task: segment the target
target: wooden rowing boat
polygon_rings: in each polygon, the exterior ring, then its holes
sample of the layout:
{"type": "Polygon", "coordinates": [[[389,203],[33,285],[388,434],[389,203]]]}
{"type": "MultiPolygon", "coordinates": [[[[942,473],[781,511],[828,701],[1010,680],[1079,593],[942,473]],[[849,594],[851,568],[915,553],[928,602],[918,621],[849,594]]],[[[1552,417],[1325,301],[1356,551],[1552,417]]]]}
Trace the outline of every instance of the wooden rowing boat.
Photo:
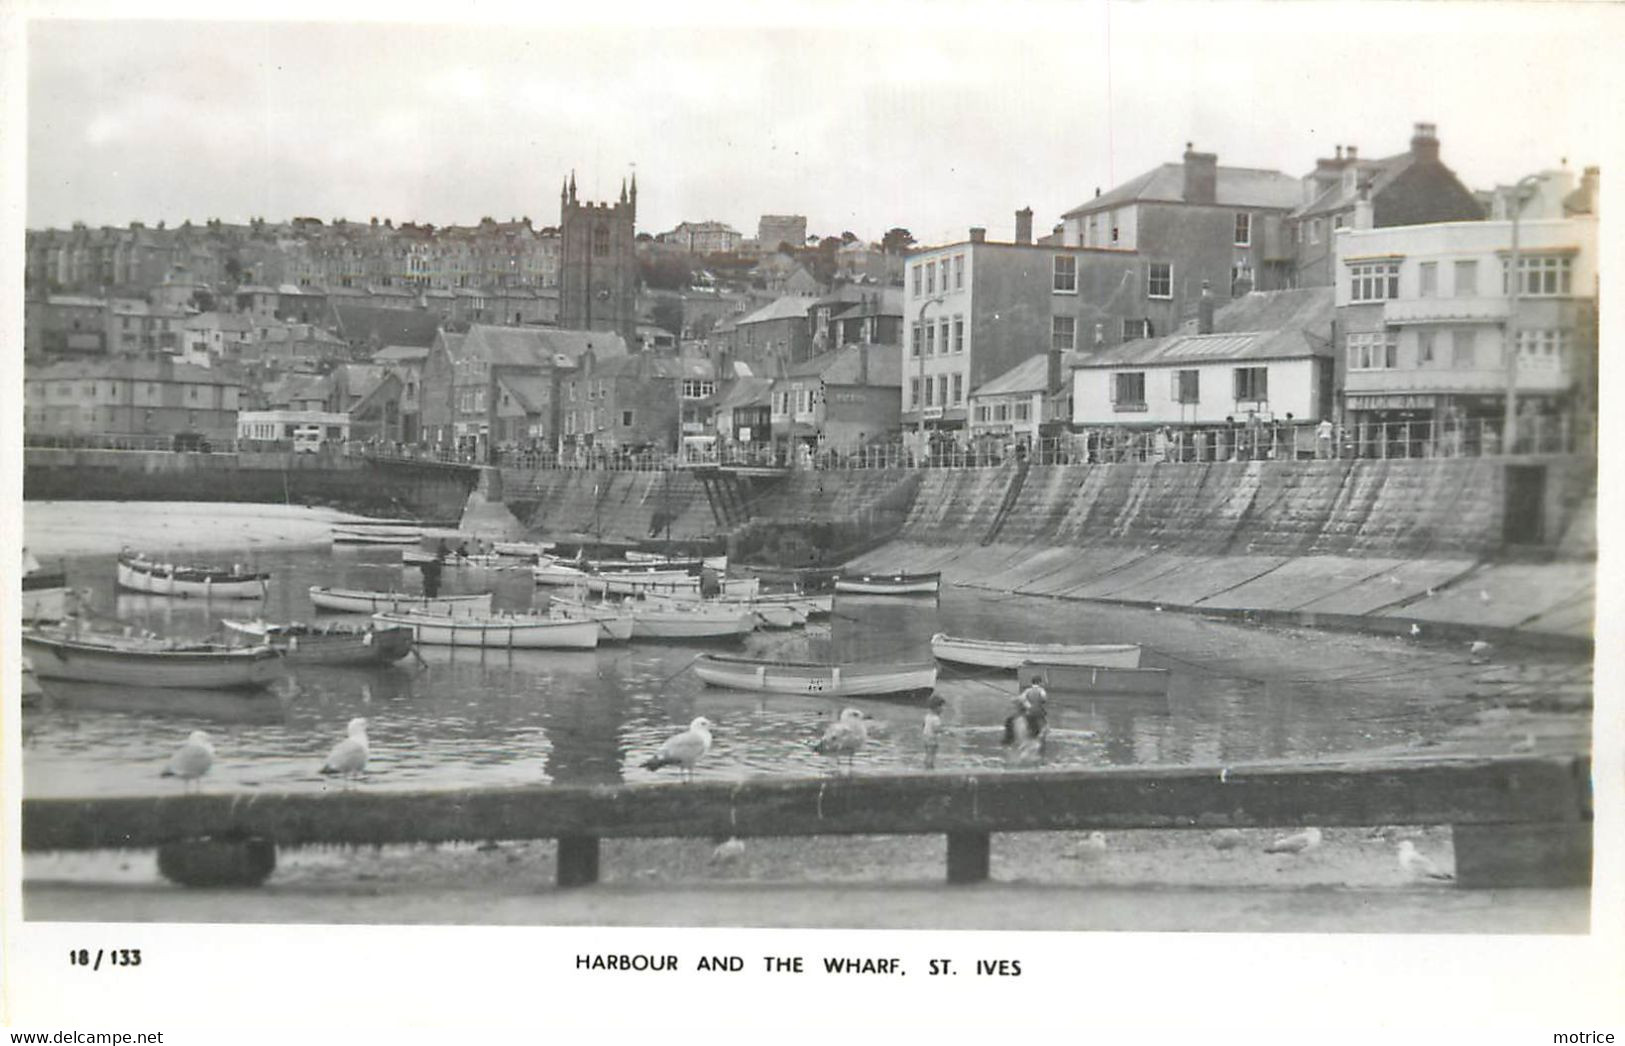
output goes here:
{"type": "Polygon", "coordinates": [[[322,586],[311,586],[309,593],[312,602],[316,609],[369,614],[414,610],[422,610],[439,613],[473,614],[490,612],[492,593],[438,596],[433,598],[411,593],[341,589],[322,586]]]}
{"type": "Polygon", "coordinates": [[[248,571],[237,563],[229,568],[163,563],[126,551],[119,554],[117,566],[117,584],[119,588],[148,593],[185,597],[258,599],[266,596],[270,573],[248,571]]]}
{"type": "Polygon", "coordinates": [[[411,651],[413,639],[411,630],[403,627],[381,628],[344,622],[331,622],[321,625],[296,623],[275,624],[260,620],[222,619],[222,625],[233,631],[256,638],[283,652],[289,664],[363,665],[392,663],[404,657],[411,651]]]}
{"type": "Polygon", "coordinates": [[[694,672],[706,683],[715,686],[768,693],[846,697],[914,696],[931,690],[935,685],[938,666],[929,662],[849,664],[837,665],[766,660],[705,654],[695,659],[694,672]]]}
{"type": "Polygon", "coordinates": [[[1058,694],[1076,693],[1152,695],[1167,697],[1172,675],[1167,669],[1149,668],[1132,668],[1045,664],[1028,662],[1017,668],[1017,686],[1023,689],[1033,681],[1058,694]]]}
{"type": "Polygon", "coordinates": [[[888,574],[880,573],[842,572],[835,577],[834,586],[836,593],[876,595],[909,595],[924,594],[935,595],[940,592],[940,572],[921,573],[917,574],[903,573],[888,574]]]}
{"type": "Polygon", "coordinates": [[[564,619],[532,614],[513,614],[466,616],[407,611],[376,613],[372,619],[381,624],[411,628],[417,644],[493,649],[556,649],[589,650],[598,646],[600,631],[597,621],[564,619]]]}
{"type": "Polygon", "coordinates": [[[236,647],[204,642],[179,642],[153,637],[35,629],[22,632],[23,651],[29,656],[37,677],[138,687],[228,689],[265,687],[282,677],[285,670],[282,654],[267,645],[236,647]]]}
{"type": "Polygon", "coordinates": [[[1142,649],[1136,644],[1054,644],[1000,641],[948,636],[938,632],[931,638],[932,654],[939,660],[990,668],[1014,669],[1025,662],[1106,667],[1138,668],[1142,649]]]}
{"type": "Polygon", "coordinates": [[[757,623],[756,614],[729,606],[671,601],[632,601],[630,605],[634,619],[633,638],[637,640],[650,639],[680,640],[727,639],[741,638],[755,630],[757,623]]]}

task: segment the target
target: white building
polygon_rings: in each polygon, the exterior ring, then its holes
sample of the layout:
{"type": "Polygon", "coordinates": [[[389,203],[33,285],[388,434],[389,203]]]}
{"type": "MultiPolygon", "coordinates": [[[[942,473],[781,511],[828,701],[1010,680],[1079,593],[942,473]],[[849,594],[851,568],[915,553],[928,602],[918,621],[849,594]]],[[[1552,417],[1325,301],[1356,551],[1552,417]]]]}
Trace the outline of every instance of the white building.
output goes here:
{"type": "Polygon", "coordinates": [[[1511,221],[1488,221],[1342,230],[1336,236],[1336,294],[1346,421],[1353,425],[1402,422],[1494,421],[1504,414],[1508,375],[1507,331],[1510,321],[1517,331],[1516,386],[1525,410],[1547,415],[1567,412],[1594,379],[1597,227],[1594,212],[1563,217],[1526,218],[1519,223],[1519,298],[1517,316],[1511,316],[1511,221]]]}
{"type": "Polygon", "coordinates": [[[240,411],[237,416],[237,438],[245,440],[286,441],[293,439],[299,431],[319,427],[322,441],[343,441],[349,438],[351,417],[347,414],[304,410],[240,411]]]}

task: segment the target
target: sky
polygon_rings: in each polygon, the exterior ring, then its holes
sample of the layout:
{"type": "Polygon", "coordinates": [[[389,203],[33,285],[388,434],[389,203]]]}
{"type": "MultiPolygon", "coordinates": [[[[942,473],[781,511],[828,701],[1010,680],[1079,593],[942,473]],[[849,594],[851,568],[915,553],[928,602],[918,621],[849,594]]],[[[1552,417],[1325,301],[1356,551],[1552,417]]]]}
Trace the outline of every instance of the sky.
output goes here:
{"type": "MultiPolygon", "coordinates": [[[[574,170],[583,196],[608,200],[635,169],[640,189],[638,230],[659,233],[684,220],[721,220],[752,236],[761,213],[803,213],[815,235],[851,231],[870,241],[899,224],[927,243],[962,239],[972,224],[1009,239],[1016,209],[1031,205],[1041,232],[1093,194],[1179,156],[1188,141],[1227,164],[1305,173],[1337,144],[1355,144],[1366,157],[1403,152],[1417,120],[1438,125],[1444,161],[1475,189],[1568,161],[1575,170],[1600,161],[1616,86],[1598,39],[1621,38],[1618,8],[1472,3],[1354,5],[1114,3],[967,5],[940,3],[787,8],[767,18],[758,9],[615,7],[617,22],[512,21],[475,2],[462,23],[34,20],[27,26],[27,226],[315,216],[456,224],[529,215],[539,225],[557,223],[559,182],[574,170]]],[[[328,3],[322,13],[367,11],[328,3]]]]}

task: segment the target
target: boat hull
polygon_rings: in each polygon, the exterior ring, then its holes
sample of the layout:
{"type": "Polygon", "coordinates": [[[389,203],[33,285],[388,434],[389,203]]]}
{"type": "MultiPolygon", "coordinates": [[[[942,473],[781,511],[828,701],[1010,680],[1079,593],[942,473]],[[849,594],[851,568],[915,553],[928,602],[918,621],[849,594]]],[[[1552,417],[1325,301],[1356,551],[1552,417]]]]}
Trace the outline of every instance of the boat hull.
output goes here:
{"type": "Polygon", "coordinates": [[[703,640],[707,639],[730,640],[741,638],[755,630],[757,618],[753,613],[742,611],[738,612],[720,613],[639,608],[633,611],[634,623],[632,637],[637,640],[703,640]]]}
{"type": "Polygon", "coordinates": [[[938,660],[985,668],[1014,669],[1027,662],[1038,662],[1054,665],[1067,665],[1133,669],[1140,665],[1141,648],[1134,644],[1044,644],[992,641],[948,636],[939,632],[931,638],[932,653],[938,660]]]}
{"type": "Polygon", "coordinates": [[[25,587],[21,594],[20,616],[23,621],[58,621],[66,616],[68,604],[68,589],[64,587],[50,587],[29,589],[25,587]]]}
{"type": "Polygon", "coordinates": [[[826,665],[786,662],[782,663],[702,655],[694,663],[695,674],[708,685],[756,692],[837,697],[873,697],[913,695],[934,689],[938,667],[931,663],[826,665]]]}
{"type": "Polygon", "coordinates": [[[176,576],[185,569],[120,559],[117,568],[117,584],[119,588],[146,593],[191,598],[260,599],[267,594],[269,576],[264,574],[241,575],[235,580],[216,580],[212,577],[201,580],[191,580],[176,576]]]}
{"type": "Polygon", "coordinates": [[[550,606],[549,613],[556,618],[564,620],[596,622],[600,630],[599,642],[627,642],[633,637],[634,621],[630,613],[601,610],[583,605],[561,606],[550,606]]]}
{"type": "Polygon", "coordinates": [[[834,583],[835,591],[841,593],[872,595],[937,595],[940,591],[940,573],[924,574],[842,574],[837,576],[834,583]]]}
{"type": "Polygon", "coordinates": [[[390,664],[403,658],[412,650],[413,638],[411,630],[406,628],[350,628],[330,630],[292,630],[259,622],[246,623],[224,620],[224,625],[244,634],[257,637],[283,653],[288,664],[361,665],[390,664]]]}
{"type": "Polygon", "coordinates": [[[21,641],[38,677],[149,688],[257,689],[267,686],[283,676],[285,668],[281,654],[266,646],[198,651],[136,649],[25,633],[21,641]]]}
{"type": "Polygon", "coordinates": [[[431,598],[404,593],[375,592],[326,588],[321,586],[311,586],[310,597],[313,604],[319,610],[374,614],[379,612],[426,611],[435,613],[474,614],[490,612],[492,593],[462,596],[444,596],[431,598]]]}
{"type": "Polygon", "coordinates": [[[380,613],[373,618],[382,624],[411,628],[416,643],[428,645],[489,649],[556,649],[589,650],[597,648],[600,630],[597,622],[528,617],[491,618],[440,617],[432,615],[380,613]]]}

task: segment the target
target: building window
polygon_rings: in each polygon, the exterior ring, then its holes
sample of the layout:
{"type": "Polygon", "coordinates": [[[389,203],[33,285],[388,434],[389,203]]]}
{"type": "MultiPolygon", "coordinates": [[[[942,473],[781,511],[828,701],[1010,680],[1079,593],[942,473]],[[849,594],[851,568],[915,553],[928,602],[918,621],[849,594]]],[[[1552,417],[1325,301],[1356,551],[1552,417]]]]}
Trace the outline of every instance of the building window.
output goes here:
{"type": "Polygon", "coordinates": [[[931,406],[933,403],[934,382],[927,376],[924,383],[924,402],[926,406],[931,406]]]}
{"type": "Polygon", "coordinates": [[[1240,402],[1264,402],[1268,400],[1268,369],[1264,367],[1240,367],[1234,369],[1234,398],[1240,402]]]}
{"type": "Polygon", "coordinates": [[[909,401],[911,406],[918,406],[920,398],[920,379],[916,377],[910,380],[910,388],[909,401]]]}
{"type": "Polygon", "coordinates": [[[1475,259],[1454,262],[1454,297],[1473,297],[1478,295],[1478,263],[1475,259]]]}
{"type": "Polygon", "coordinates": [[[1014,417],[1014,421],[1023,422],[1030,420],[1030,415],[1031,405],[1029,401],[1021,400],[1014,403],[1013,407],[1014,417]]]}
{"type": "Polygon", "coordinates": [[[1145,372],[1120,372],[1112,374],[1111,399],[1116,411],[1146,410],[1145,383],[1145,372]]]}
{"type": "Polygon", "coordinates": [[[989,412],[987,404],[980,404],[975,407],[975,420],[980,423],[986,423],[989,418],[989,412]]]}
{"type": "Polygon", "coordinates": [[[1438,264],[1434,262],[1422,262],[1419,267],[1419,296],[1423,298],[1431,298],[1437,296],[1438,278],[1438,264]]]}
{"type": "Polygon", "coordinates": [[[952,376],[952,403],[956,406],[960,405],[963,401],[963,375],[955,372],[952,376]]]}
{"type": "Polygon", "coordinates": [[[1397,333],[1378,332],[1350,333],[1347,337],[1347,367],[1349,371],[1391,369],[1397,368],[1397,333]]]}
{"type": "Polygon", "coordinates": [[[922,275],[923,263],[916,263],[913,267],[912,272],[913,293],[916,297],[922,294],[922,275]]]}
{"type": "MultiPolygon", "coordinates": [[[[1519,255],[1519,271],[1521,275],[1519,293],[1524,296],[1565,296],[1571,294],[1572,270],[1572,258],[1565,256],[1519,255]]],[[[1511,263],[1503,260],[1503,293],[1511,294],[1511,287],[1507,277],[1511,263]]]]}
{"type": "Polygon", "coordinates": [[[965,328],[964,321],[962,316],[955,316],[953,324],[953,352],[961,355],[964,351],[964,332],[965,328]]]}
{"type": "Polygon", "coordinates": [[[911,332],[911,356],[918,357],[922,355],[923,335],[922,323],[916,322],[912,325],[911,332]]]}
{"type": "Polygon", "coordinates": [[[1347,223],[1347,216],[1344,214],[1338,214],[1332,217],[1332,228],[1334,232],[1345,228],[1347,223]]]}
{"type": "Polygon", "coordinates": [[[1077,258],[1069,255],[1055,255],[1053,261],[1052,290],[1056,293],[1077,293],[1077,258]]]}
{"type": "Polygon", "coordinates": [[[633,424],[634,412],[630,410],[625,410],[621,412],[621,423],[622,427],[632,427],[633,424]]]}
{"type": "Polygon", "coordinates": [[[962,254],[954,256],[954,290],[963,290],[964,284],[965,256],[962,254]]]}
{"type": "Polygon", "coordinates": [[[1517,333],[1518,357],[1518,369],[1532,371],[1555,371],[1563,368],[1568,348],[1568,331],[1560,329],[1519,329],[1517,333]]]}
{"type": "Polygon", "coordinates": [[[1148,267],[1148,297],[1166,299],[1172,298],[1172,268],[1171,263],[1163,263],[1151,262],[1148,267]]]}
{"type": "Polygon", "coordinates": [[[926,356],[934,355],[936,351],[936,325],[928,322],[924,325],[925,343],[924,352],[926,356]]]}
{"type": "Polygon", "coordinates": [[[1353,302],[1390,300],[1399,297],[1399,261],[1384,262],[1350,265],[1350,297],[1353,302]]]}
{"type": "Polygon", "coordinates": [[[603,257],[609,255],[609,229],[603,224],[593,226],[592,239],[592,254],[596,257],[603,257]]]}
{"type": "Polygon", "coordinates": [[[1151,321],[1147,319],[1123,320],[1123,341],[1129,341],[1150,338],[1154,336],[1151,321]]]}
{"type": "Polygon", "coordinates": [[[1173,398],[1176,403],[1185,404],[1194,404],[1199,403],[1199,383],[1200,371],[1193,369],[1177,370],[1173,376],[1173,398]]]}
{"type": "Polygon", "coordinates": [[[926,263],[925,292],[931,294],[935,293],[936,285],[936,261],[926,263]]]}
{"type": "Polygon", "coordinates": [[[1451,332],[1452,344],[1451,363],[1452,369],[1475,369],[1477,365],[1476,339],[1477,331],[1470,329],[1463,329],[1451,332]]]}
{"type": "Polygon", "coordinates": [[[939,353],[946,356],[951,351],[950,346],[950,335],[951,327],[949,318],[944,317],[940,320],[939,327],[939,353]]]}
{"type": "Polygon", "coordinates": [[[948,387],[949,379],[947,374],[938,375],[938,403],[945,408],[948,406],[948,387]]]}
{"type": "Polygon", "coordinates": [[[1073,349],[1075,344],[1075,331],[1076,319],[1071,316],[1052,316],[1052,331],[1051,350],[1056,351],[1069,351],[1073,349]]]}
{"type": "Polygon", "coordinates": [[[1110,244],[1115,246],[1120,242],[1120,228],[1118,222],[1117,211],[1110,212],[1109,220],[1111,225],[1110,232],[1110,244]]]}
{"type": "Polygon", "coordinates": [[[1251,215],[1247,213],[1238,213],[1235,217],[1235,231],[1234,246],[1251,246],[1251,215]]]}
{"type": "Polygon", "coordinates": [[[1417,338],[1418,349],[1417,356],[1417,367],[1422,368],[1432,367],[1435,363],[1435,335],[1433,331],[1424,330],[1418,331],[1417,338]]]}

